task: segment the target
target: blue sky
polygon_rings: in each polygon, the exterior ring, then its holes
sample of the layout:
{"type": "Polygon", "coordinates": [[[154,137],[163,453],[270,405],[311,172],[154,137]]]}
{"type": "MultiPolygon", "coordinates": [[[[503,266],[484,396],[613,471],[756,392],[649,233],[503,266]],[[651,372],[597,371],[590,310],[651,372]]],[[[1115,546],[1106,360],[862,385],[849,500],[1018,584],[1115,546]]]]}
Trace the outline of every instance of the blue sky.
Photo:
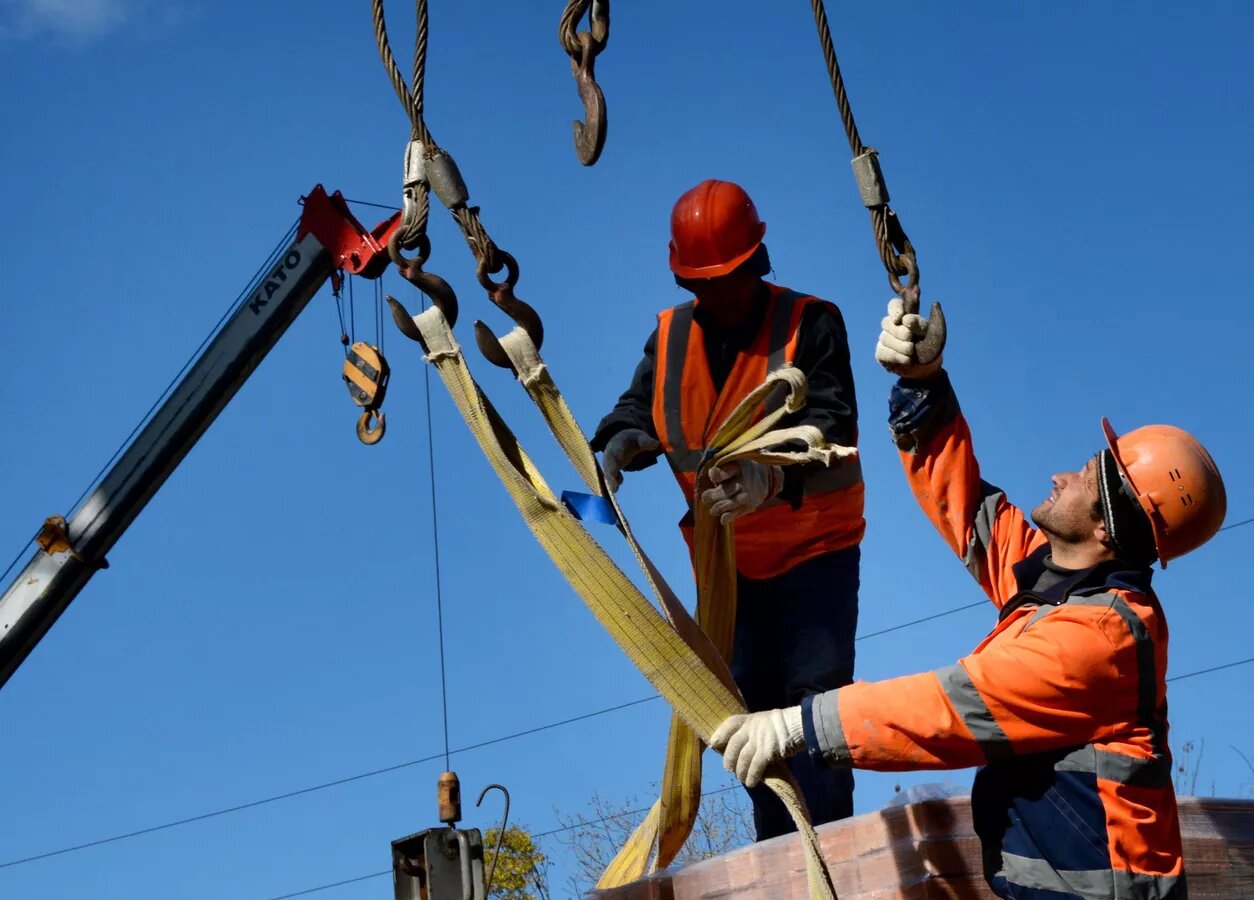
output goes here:
{"type": "MultiPolygon", "coordinates": [[[[951,331],[947,360],[988,477],[1026,507],[1045,496],[1051,472],[1078,467],[1100,444],[1100,415],[1123,430],[1161,420],[1196,432],[1227,476],[1231,524],[1254,517],[1244,390],[1253,374],[1238,303],[1254,226],[1248,49],[1254,14],[1242,3],[947,4],[908,0],[889,14],[865,4],[830,4],[829,15],[864,140],[879,149],[895,206],[920,253],[925,297],[944,301],[951,331]]],[[[317,298],[109,556],[111,560],[0,694],[0,764],[7,773],[0,823],[0,864],[421,758],[442,752],[423,365],[414,346],[390,330],[389,434],[377,448],[361,447],[339,374],[338,326],[329,288],[317,298]]],[[[0,542],[13,555],[48,514],[65,512],[299,214],[298,197],[319,183],[366,201],[398,203],[407,124],[376,58],[368,4],[6,0],[0,3],[0,73],[6,120],[0,171],[9,365],[0,382],[6,508],[0,542]]],[[[888,291],[857,196],[807,4],[630,2],[615,7],[610,44],[597,69],[609,107],[609,144],[595,169],[576,164],[568,126],[581,109],[555,32],[560,3],[437,3],[433,2],[427,109],[432,132],[457,157],[488,230],[523,266],[518,292],[544,315],[546,358],[581,421],[590,429],[626,384],[657,310],[683,299],[666,270],[667,218],[675,196],[706,176],[740,180],[758,200],[778,281],[840,303],[850,329],[868,491],[861,634],[973,602],[980,595],[913,505],[882,423],[889,382],[871,356],[888,291]]],[[[456,749],[653,694],[598,627],[529,535],[438,384],[432,394],[452,747],[456,749]]],[[[437,760],[228,815],[0,870],[0,897],[267,898],[388,868],[388,841],[433,823],[437,760]]],[[[516,819],[541,832],[601,795],[644,794],[660,772],[667,710],[658,700],[453,757],[468,797],[493,780],[512,789],[516,819]]],[[[1230,530],[1156,579],[1172,625],[1172,675],[1248,658],[1252,614],[1240,562],[1254,538],[1254,526],[1230,530]]],[[[1249,665],[1183,680],[1170,688],[1173,744],[1205,741],[1197,792],[1251,796],[1254,777],[1235,749],[1254,757],[1249,665]]],[[[983,607],[859,643],[859,676],[877,678],[948,664],[974,646],[993,621],[983,607]]],[[[667,472],[631,475],[621,495],[639,536],[683,596],[693,593],[675,522],[682,502],[667,472]]],[[[474,370],[556,486],[578,487],[520,389],[472,352],[474,370]]],[[[472,260],[451,221],[435,212],[431,265],[460,290],[465,317],[504,323],[474,282],[472,260]]],[[[857,810],[879,808],[899,785],[970,778],[954,775],[858,776],[857,810]]],[[[413,10],[388,5],[393,41],[406,69],[413,10]]],[[[326,897],[387,897],[386,878],[321,893],[326,897]]],[[[368,284],[357,282],[359,337],[372,335],[368,284]]],[[[412,290],[389,272],[384,286],[416,306],[412,290]]]]}

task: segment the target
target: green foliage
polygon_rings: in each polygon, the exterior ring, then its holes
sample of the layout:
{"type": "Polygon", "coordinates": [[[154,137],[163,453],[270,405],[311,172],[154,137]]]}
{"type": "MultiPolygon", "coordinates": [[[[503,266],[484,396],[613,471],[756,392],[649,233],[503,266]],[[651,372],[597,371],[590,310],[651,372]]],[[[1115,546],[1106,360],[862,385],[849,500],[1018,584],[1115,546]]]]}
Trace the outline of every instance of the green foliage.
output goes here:
{"type": "Polygon", "coordinates": [[[520,826],[510,826],[504,833],[494,872],[492,869],[499,831],[496,827],[484,833],[485,878],[492,872],[491,890],[487,896],[501,900],[550,900],[547,882],[547,857],[539,848],[528,830],[520,826]]]}

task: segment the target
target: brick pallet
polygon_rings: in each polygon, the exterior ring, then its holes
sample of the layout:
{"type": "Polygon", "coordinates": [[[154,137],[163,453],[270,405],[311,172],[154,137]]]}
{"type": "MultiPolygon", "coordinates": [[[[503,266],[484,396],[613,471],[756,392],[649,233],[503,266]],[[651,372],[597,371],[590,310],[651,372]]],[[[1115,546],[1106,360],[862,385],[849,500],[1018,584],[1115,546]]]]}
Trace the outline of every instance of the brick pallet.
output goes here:
{"type": "MultiPolygon", "coordinates": [[[[819,827],[817,832],[832,873],[839,900],[996,900],[983,881],[979,841],[973,830],[968,797],[922,802],[890,808],[819,827]]],[[[773,900],[808,900],[803,856],[796,836],[783,836],[672,871],[664,871],[624,887],[590,894],[596,900],[706,900],[710,898],[769,898],[773,900]]],[[[1179,801],[1190,900],[1231,900],[1254,897],[1254,801],[1183,797],[1179,801]]]]}

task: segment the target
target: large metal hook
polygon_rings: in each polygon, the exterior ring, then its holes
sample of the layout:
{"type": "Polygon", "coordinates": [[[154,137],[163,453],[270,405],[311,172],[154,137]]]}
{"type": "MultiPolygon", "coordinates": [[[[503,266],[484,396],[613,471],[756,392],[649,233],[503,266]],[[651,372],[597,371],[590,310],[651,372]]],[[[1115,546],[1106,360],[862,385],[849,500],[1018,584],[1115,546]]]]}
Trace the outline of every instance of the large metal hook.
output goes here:
{"type": "MultiPolygon", "coordinates": [[[[401,274],[430,298],[433,305],[442,312],[450,328],[457,322],[458,302],[452,287],[442,277],[415,268],[401,274]]],[[[391,309],[394,321],[403,335],[417,342],[422,346],[425,353],[430,352],[411,316],[406,308],[389,294],[385,299],[391,309]]]]}
{"type": "MultiPolygon", "coordinates": [[[[477,277],[488,293],[490,300],[513,320],[528,336],[537,350],[542,346],[544,335],[543,323],[535,309],[514,295],[514,287],[519,276],[519,265],[511,254],[498,248],[496,257],[506,268],[506,277],[499,283],[490,278],[485,264],[480,263],[477,277]]],[[[517,371],[500,341],[488,326],[477,319],[474,324],[476,342],[483,356],[498,367],[510,369],[517,376],[517,371]]]]}
{"type": "Polygon", "coordinates": [[[373,409],[368,409],[361,414],[356,426],[356,432],[359,439],[363,444],[370,445],[377,444],[384,436],[386,429],[386,416],[381,410],[373,409]]]}
{"type": "MultiPolygon", "coordinates": [[[[392,255],[400,274],[429,298],[434,306],[440,310],[451,329],[456,324],[459,310],[457,297],[452,287],[441,276],[422,270],[421,265],[430,249],[429,241],[424,233],[420,247],[420,256],[413,260],[405,260],[398,252],[392,255]]],[[[389,294],[386,299],[390,307],[397,327],[407,337],[418,342],[429,352],[416,325],[405,307],[389,294]]],[[[390,253],[396,236],[388,242],[390,253]]]]}
{"type": "MultiPolygon", "coordinates": [[[[923,365],[930,364],[940,357],[946,343],[947,329],[945,318],[940,303],[933,301],[928,318],[928,329],[925,337],[915,345],[916,362],[923,365]]],[[[901,258],[906,266],[910,282],[904,286],[900,286],[898,292],[903,302],[903,309],[906,314],[919,314],[921,292],[917,282],[917,267],[912,254],[902,254],[901,258]]]]}
{"type": "Polygon", "coordinates": [[[487,785],[482,791],[476,803],[476,807],[480,806],[488,791],[494,789],[500,790],[504,797],[504,816],[498,834],[497,843],[491,866],[487,874],[484,896],[491,896],[491,888],[509,818],[510,806],[510,794],[504,786],[495,783],[487,785]]]}
{"type": "Polygon", "coordinates": [[[599,44],[591,31],[579,32],[580,54],[578,59],[572,59],[572,73],[576,80],[578,92],[584,108],[586,122],[578,120],[572,121],[572,128],[577,155],[581,165],[590,166],[596,163],[605,145],[607,134],[607,114],[604,93],[595,80],[595,59],[603,44],[599,44]]]}

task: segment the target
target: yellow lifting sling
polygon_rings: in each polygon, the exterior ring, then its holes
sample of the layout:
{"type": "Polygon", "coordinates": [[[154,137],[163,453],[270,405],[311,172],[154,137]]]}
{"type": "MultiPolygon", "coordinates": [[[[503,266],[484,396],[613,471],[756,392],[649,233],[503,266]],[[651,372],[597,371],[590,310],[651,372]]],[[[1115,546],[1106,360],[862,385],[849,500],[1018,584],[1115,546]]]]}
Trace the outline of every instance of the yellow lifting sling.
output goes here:
{"type": "MultiPolygon", "coordinates": [[[[671,736],[674,796],[661,798],[617,860],[614,873],[624,882],[640,876],[654,855],[662,821],[688,821],[695,814],[699,784],[695,793],[689,789],[704,743],[728,716],[746,712],[720,650],[702,631],[637,545],[611,493],[604,491],[595,458],[525,330],[518,328],[500,340],[523,384],[590,489],[613,503],[620,525],[662,605],[665,618],[619,568],[553,492],[473,378],[442,311],[436,305],[412,318],[393,298],[388,298],[401,331],[422,344],[458,409],[532,531],[600,623],[672,707],[678,724],[671,736]]],[[[781,417],[804,404],[805,382],[799,370],[787,368],[775,373],[734,411],[715,437],[700,479],[708,466],[745,459],[784,464],[813,460],[827,463],[857,451],[828,447],[815,428],[771,430],[781,417]],[[794,452],[775,448],[797,441],[807,448],[794,452]],[[773,411],[758,419],[758,409],[770,400],[773,411]]],[[[765,782],[782,799],[801,831],[812,897],[836,898],[801,796],[787,766],[780,763],[765,782]]],[[[729,529],[698,513],[698,572],[713,603],[734,581],[729,529]]]]}

